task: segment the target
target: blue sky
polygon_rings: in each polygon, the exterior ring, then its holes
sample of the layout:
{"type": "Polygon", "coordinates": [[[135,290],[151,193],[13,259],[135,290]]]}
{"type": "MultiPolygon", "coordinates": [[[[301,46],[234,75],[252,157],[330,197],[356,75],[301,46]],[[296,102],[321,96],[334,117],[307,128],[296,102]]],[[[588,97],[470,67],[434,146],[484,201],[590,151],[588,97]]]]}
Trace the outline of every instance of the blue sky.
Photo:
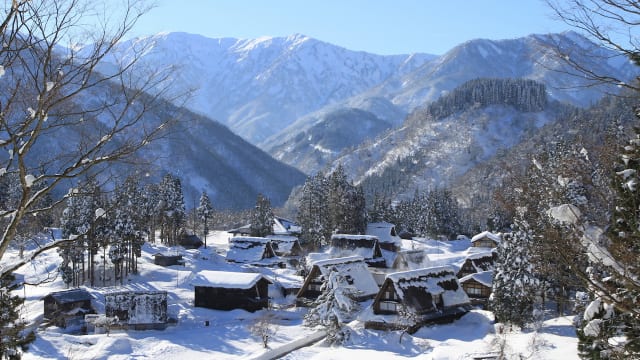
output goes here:
{"type": "Polygon", "coordinates": [[[464,41],[478,38],[499,39],[515,38],[534,33],[560,32],[569,29],[566,25],[552,18],[551,11],[543,0],[298,0],[157,0],[157,7],[141,19],[132,34],[137,36],[169,31],[182,31],[212,37],[254,38],[261,36],[285,36],[295,33],[299,33],[354,50],[361,50],[379,54],[394,54],[420,52],[436,54],[442,54],[464,41]]]}

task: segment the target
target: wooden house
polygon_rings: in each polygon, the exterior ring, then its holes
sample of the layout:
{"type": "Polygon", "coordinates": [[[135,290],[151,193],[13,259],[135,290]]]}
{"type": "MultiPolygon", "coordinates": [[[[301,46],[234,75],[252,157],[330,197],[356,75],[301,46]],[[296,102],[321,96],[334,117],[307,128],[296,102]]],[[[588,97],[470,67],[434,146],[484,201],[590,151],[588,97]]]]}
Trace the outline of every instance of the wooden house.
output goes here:
{"type": "Polygon", "coordinates": [[[184,261],[182,257],[183,256],[179,254],[157,253],[153,255],[154,257],[154,264],[162,266],[184,265],[184,261]]]}
{"type": "Polygon", "coordinates": [[[401,238],[399,237],[393,224],[386,222],[377,222],[373,223],[368,223],[366,229],[365,234],[374,236],[378,239],[378,243],[387,268],[392,268],[395,261],[401,248],[402,242],[401,238]]]}
{"type": "Polygon", "coordinates": [[[271,245],[274,251],[277,256],[286,257],[299,257],[304,255],[304,252],[297,237],[288,235],[267,235],[267,238],[271,240],[271,245]]]}
{"type": "Polygon", "coordinates": [[[469,274],[459,279],[459,282],[471,300],[472,304],[477,304],[486,305],[492,292],[493,270],[492,270],[469,274]]]}
{"type": "Polygon", "coordinates": [[[195,296],[194,305],[197,307],[203,307],[212,309],[223,310],[243,309],[251,312],[268,307],[269,298],[268,289],[270,282],[264,275],[257,273],[246,273],[219,271],[200,271],[194,278],[191,283],[195,288],[195,296]]]}
{"type": "Polygon", "coordinates": [[[489,231],[485,231],[472,237],[471,242],[472,247],[477,247],[496,248],[500,244],[501,240],[501,235],[499,234],[493,233],[489,231]]]}
{"type": "Polygon", "coordinates": [[[130,289],[123,290],[117,289],[118,290],[108,291],[104,294],[105,302],[105,315],[110,318],[117,317],[118,321],[117,326],[129,329],[138,330],[163,329],[167,327],[168,320],[167,307],[167,291],[130,289]]]}
{"type": "Polygon", "coordinates": [[[375,329],[401,329],[407,327],[405,322],[408,318],[413,319],[411,326],[414,330],[427,323],[447,322],[452,321],[468,312],[471,308],[470,300],[458,282],[454,269],[448,266],[443,266],[399,272],[388,274],[386,279],[375,298],[371,308],[374,315],[365,322],[365,327],[375,329]]]}
{"type": "Polygon", "coordinates": [[[79,331],[84,325],[84,315],[95,313],[91,302],[93,298],[89,292],[83,289],[78,288],[69,290],[50,293],[43,298],[44,304],[44,318],[52,324],[62,328],[78,328],[79,331]]]}
{"type": "Polygon", "coordinates": [[[336,258],[354,256],[361,256],[369,266],[376,267],[387,267],[386,261],[382,254],[377,237],[368,235],[334,234],[332,234],[330,246],[328,253],[331,257],[336,258]]]}
{"type": "Polygon", "coordinates": [[[261,266],[266,266],[275,265],[281,261],[277,258],[272,246],[270,239],[261,237],[234,237],[229,240],[229,248],[226,255],[226,261],[231,262],[245,264],[249,264],[261,266]]]}
{"type": "Polygon", "coordinates": [[[486,251],[482,252],[474,253],[468,256],[460,267],[459,271],[457,273],[457,277],[460,278],[470,274],[486,271],[493,270],[495,266],[496,255],[496,251],[486,251]]]}
{"type": "Polygon", "coordinates": [[[329,274],[333,271],[337,271],[340,275],[344,276],[347,281],[357,289],[358,293],[357,300],[362,301],[373,298],[377,293],[379,288],[367,266],[363,258],[359,256],[350,256],[352,257],[337,258],[321,260],[314,262],[297,295],[297,305],[305,306],[317,298],[321,293],[321,287],[328,278],[329,274]]]}

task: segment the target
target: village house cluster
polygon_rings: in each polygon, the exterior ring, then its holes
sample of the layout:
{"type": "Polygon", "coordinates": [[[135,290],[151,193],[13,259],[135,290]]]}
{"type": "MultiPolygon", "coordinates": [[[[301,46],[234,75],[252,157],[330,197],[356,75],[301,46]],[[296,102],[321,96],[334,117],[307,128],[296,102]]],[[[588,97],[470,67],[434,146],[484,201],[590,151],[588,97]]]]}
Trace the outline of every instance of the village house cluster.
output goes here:
{"type": "MultiPolygon", "coordinates": [[[[396,233],[394,225],[389,223],[369,223],[365,235],[334,234],[327,249],[317,253],[305,253],[296,235],[297,227],[286,219],[276,218],[273,234],[266,237],[252,237],[247,235],[248,226],[232,230],[224,261],[238,265],[238,271],[218,271],[206,270],[195,272],[189,282],[193,289],[193,306],[219,310],[243,309],[252,312],[269,307],[271,299],[276,295],[288,299],[296,306],[307,306],[319,297],[330,272],[336,272],[357,290],[356,300],[360,302],[371,301],[359,317],[365,321],[365,327],[373,329],[406,329],[406,318],[412,319],[412,332],[424,324],[452,321],[463,315],[475,306],[485,307],[491,292],[496,246],[500,243],[501,235],[488,232],[479,233],[471,239],[467,257],[463,262],[443,265],[433,261],[425,251],[420,249],[403,249],[402,240],[396,233]],[[272,276],[264,269],[291,269],[288,276],[272,276]]],[[[151,329],[162,329],[176,320],[171,318],[167,310],[170,294],[139,284],[132,284],[114,288],[107,288],[92,292],[79,288],[52,293],[44,298],[44,317],[50,324],[73,331],[90,332],[107,332],[113,328],[138,330],[151,329]]],[[[154,265],[185,267],[185,260],[181,254],[158,252],[154,257],[154,265]]]]}

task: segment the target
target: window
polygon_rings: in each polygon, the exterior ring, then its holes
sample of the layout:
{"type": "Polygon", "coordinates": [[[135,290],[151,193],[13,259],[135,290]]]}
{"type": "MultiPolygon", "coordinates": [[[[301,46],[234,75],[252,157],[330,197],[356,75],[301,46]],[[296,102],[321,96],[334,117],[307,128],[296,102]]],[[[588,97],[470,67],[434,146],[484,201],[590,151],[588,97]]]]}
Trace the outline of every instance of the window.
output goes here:
{"type": "Polygon", "coordinates": [[[391,301],[382,301],[379,303],[380,309],[380,311],[386,311],[393,312],[397,312],[397,309],[398,303],[391,301]]]}
{"type": "Polygon", "coordinates": [[[463,287],[468,295],[483,296],[488,296],[487,292],[484,287],[479,284],[473,283],[467,283],[469,284],[464,284],[464,286],[463,287]]]}
{"type": "Polygon", "coordinates": [[[391,288],[389,289],[388,289],[384,292],[383,299],[388,300],[396,300],[397,298],[397,297],[394,290],[391,288]]]}
{"type": "Polygon", "coordinates": [[[323,286],[319,283],[310,283],[309,286],[309,290],[312,291],[321,291],[321,286],[323,286]]]}

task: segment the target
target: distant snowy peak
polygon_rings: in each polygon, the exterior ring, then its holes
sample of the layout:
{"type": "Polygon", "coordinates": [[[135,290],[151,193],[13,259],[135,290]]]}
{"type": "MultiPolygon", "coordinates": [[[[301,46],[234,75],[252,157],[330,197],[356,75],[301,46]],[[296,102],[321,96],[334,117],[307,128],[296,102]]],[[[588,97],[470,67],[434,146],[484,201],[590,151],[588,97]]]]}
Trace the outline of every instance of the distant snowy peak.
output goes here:
{"type": "Polygon", "coordinates": [[[282,37],[262,37],[254,39],[211,38],[185,33],[164,33],[149,37],[136,39],[120,44],[121,51],[133,51],[137,44],[147,43],[153,49],[143,54],[141,61],[155,67],[173,66],[177,69],[172,80],[175,89],[198,89],[187,106],[192,110],[218,120],[252,143],[257,144],[289,125],[299,118],[330,104],[336,103],[359,94],[391,77],[409,73],[435,56],[423,54],[383,56],[360,51],[353,51],[299,34],[282,37]]]}

